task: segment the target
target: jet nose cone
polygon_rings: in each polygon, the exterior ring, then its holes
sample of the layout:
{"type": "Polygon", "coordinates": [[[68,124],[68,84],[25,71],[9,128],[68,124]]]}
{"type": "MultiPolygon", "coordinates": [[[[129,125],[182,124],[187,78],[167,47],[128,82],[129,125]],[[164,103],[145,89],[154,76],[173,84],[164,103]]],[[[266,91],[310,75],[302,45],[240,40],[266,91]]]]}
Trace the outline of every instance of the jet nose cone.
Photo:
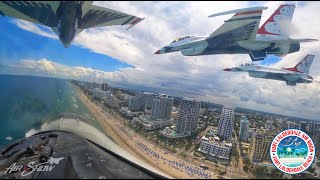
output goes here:
{"type": "Polygon", "coordinates": [[[224,68],[226,69],[222,69],[225,71],[231,71],[231,68],[224,68]]]}
{"type": "Polygon", "coordinates": [[[159,50],[154,53],[155,54],[161,54],[160,50],[159,50]]]}
{"type": "Polygon", "coordinates": [[[63,44],[64,47],[67,48],[71,45],[68,44],[63,44]]]}

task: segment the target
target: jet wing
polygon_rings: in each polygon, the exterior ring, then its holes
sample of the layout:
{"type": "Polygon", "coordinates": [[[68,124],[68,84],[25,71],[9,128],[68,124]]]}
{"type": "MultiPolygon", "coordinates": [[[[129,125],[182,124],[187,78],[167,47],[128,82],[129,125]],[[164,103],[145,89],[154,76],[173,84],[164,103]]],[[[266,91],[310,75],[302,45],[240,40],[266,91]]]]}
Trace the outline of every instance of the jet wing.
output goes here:
{"type": "MultiPolygon", "coordinates": [[[[270,40],[270,41],[278,43],[302,43],[309,42],[320,41],[317,39],[309,39],[305,38],[307,39],[292,39],[276,40],[270,40]]],[[[259,40],[262,41],[269,41],[267,40],[259,40]]]]}
{"type": "Polygon", "coordinates": [[[314,79],[306,78],[301,78],[301,81],[311,83],[312,82],[319,83],[320,85],[320,82],[314,79]]]}
{"type": "Polygon", "coordinates": [[[55,13],[60,3],[60,1],[0,1],[0,14],[4,16],[9,16],[20,19],[28,21],[39,24],[45,25],[50,27],[54,27],[57,26],[58,22],[55,13]]]}
{"type": "Polygon", "coordinates": [[[252,71],[261,72],[272,73],[272,74],[287,75],[291,73],[280,70],[271,68],[263,67],[259,67],[259,66],[255,68],[256,69],[252,71]]]}
{"type": "Polygon", "coordinates": [[[208,37],[207,40],[220,37],[224,41],[239,41],[244,40],[255,39],[260,22],[262,13],[262,10],[267,9],[267,7],[255,7],[251,8],[239,9],[236,10],[228,11],[211,15],[208,17],[213,17],[233,13],[237,13],[228,20],[208,37]]]}
{"type": "Polygon", "coordinates": [[[85,12],[87,12],[82,18],[80,22],[79,29],[84,29],[89,28],[106,26],[119,25],[132,25],[126,29],[128,29],[132,27],[143,20],[145,18],[141,18],[128,14],[117,11],[103,7],[92,5],[93,6],[88,6],[89,10],[85,10],[85,12]]]}

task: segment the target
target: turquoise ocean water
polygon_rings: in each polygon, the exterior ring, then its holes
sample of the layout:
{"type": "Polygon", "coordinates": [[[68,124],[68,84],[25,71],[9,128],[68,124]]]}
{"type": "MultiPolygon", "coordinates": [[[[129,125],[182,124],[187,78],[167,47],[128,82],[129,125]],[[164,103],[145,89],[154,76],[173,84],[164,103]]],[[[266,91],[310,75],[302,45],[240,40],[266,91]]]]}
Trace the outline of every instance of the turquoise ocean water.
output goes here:
{"type": "Polygon", "coordinates": [[[88,123],[96,127],[101,130],[99,123],[95,120],[90,112],[80,100],[76,94],[74,89],[70,82],[67,80],[53,78],[29,76],[0,75],[0,148],[24,137],[26,132],[33,128],[36,128],[41,126],[43,122],[52,120],[52,118],[61,113],[74,113],[86,117],[88,123]],[[6,137],[11,137],[13,140],[7,140],[6,137]]]}

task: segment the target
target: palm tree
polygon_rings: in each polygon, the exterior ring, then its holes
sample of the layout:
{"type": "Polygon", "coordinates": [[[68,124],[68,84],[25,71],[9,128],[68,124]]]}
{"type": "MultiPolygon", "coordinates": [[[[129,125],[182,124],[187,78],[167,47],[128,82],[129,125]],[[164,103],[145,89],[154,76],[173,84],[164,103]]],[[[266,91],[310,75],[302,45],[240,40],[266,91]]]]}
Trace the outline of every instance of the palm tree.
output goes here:
{"type": "Polygon", "coordinates": [[[283,150],[284,157],[287,157],[288,153],[287,148],[284,147],[283,150]]]}
{"type": "Polygon", "coordinates": [[[294,149],[293,147],[291,152],[293,157],[295,154],[295,148],[294,149]]]}

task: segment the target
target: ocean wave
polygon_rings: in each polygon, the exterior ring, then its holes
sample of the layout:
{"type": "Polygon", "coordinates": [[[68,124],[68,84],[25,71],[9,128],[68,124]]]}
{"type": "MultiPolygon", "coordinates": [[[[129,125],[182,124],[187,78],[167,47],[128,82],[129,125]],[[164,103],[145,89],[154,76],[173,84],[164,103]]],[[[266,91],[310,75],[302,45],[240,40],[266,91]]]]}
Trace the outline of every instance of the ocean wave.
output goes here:
{"type": "Polygon", "coordinates": [[[5,138],[7,139],[5,140],[7,140],[11,141],[13,138],[9,136],[5,138]]]}

